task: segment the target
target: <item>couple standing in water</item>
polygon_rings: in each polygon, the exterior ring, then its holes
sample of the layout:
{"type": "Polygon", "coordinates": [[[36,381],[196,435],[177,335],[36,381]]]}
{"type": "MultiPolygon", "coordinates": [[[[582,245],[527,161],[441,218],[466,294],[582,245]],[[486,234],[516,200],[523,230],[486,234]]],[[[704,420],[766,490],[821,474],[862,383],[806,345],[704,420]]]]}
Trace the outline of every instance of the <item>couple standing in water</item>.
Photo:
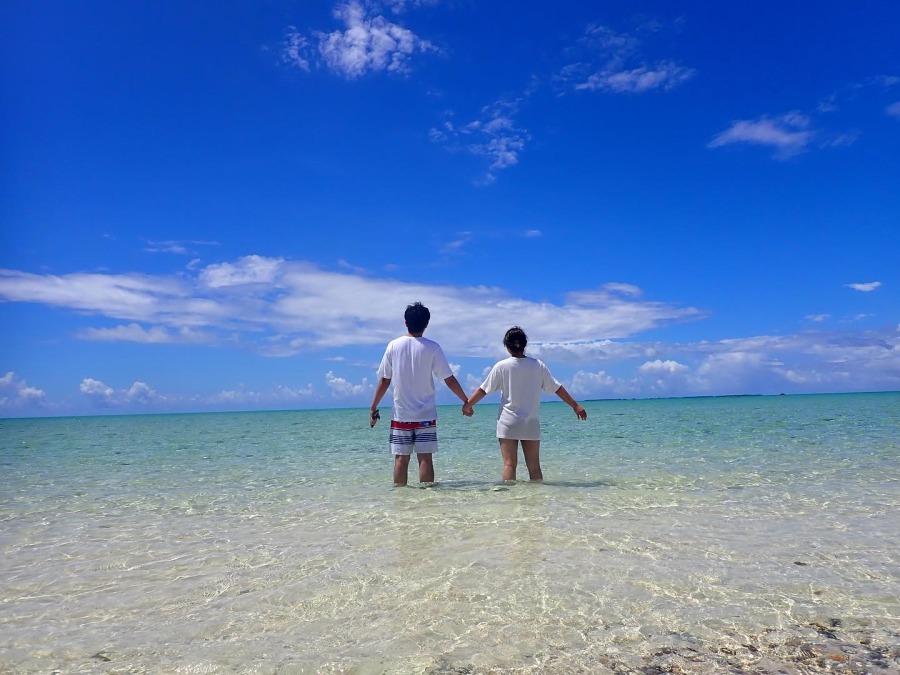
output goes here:
{"type": "Polygon", "coordinates": [[[390,449],[394,457],[394,485],[407,485],[410,454],[416,453],[421,483],[434,482],[433,454],[437,451],[437,414],[433,375],[443,380],[447,387],[463,401],[462,415],[473,416],[474,405],[487,395],[498,390],[502,392],[497,431],[503,465],[502,480],[515,480],[520,442],[531,481],[543,480],[540,464],[540,436],[539,409],[541,392],[554,393],[571,407],[579,419],[587,420],[587,412],[552,375],[543,362],[524,355],[528,337],[519,326],[508,329],[503,341],[510,357],[496,363],[481,386],[468,397],[452,372],[440,345],[422,336],[430,320],[429,309],[417,301],[406,308],[404,317],[408,333],[395,339],[388,344],[377,372],[379,379],[370,409],[370,428],[380,419],[378,405],[393,383],[393,409],[390,427],[390,449]]]}

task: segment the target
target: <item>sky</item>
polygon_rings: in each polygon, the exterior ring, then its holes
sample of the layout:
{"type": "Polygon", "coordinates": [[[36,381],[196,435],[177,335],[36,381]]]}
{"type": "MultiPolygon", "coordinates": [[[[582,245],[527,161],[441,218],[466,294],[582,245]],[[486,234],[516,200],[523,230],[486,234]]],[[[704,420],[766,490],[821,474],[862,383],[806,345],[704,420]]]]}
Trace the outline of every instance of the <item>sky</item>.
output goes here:
{"type": "MultiPolygon", "coordinates": [[[[316,408],[369,406],[384,345],[404,332],[403,311],[418,300],[433,312],[426,336],[440,342],[464,390],[472,392],[503,351],[502,335],[513,324],[526,329],[529,348],[578,399],[900,390],[900,4],[891,1],[818,3],[628,2],[551,3],[522,0],[272,0],[162,3],[149,0],[8,0],[0,12],[0,417],[316,408]]],[[[456,400],[439,382],[439,403],[456,400]]]]}

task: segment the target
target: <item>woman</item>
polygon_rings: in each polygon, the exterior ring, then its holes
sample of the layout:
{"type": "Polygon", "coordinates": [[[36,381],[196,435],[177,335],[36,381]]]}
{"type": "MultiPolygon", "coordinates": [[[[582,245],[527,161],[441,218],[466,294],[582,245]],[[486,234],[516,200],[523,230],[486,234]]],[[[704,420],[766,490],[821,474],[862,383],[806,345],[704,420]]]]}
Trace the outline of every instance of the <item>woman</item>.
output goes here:
{"type": "Polygon", "coordinates": [[[540,444],[540,431],[539,412],[541,392],[554,393],[571,407],[579,419],[587,420],[587,412],[552,375],[545,364],[539,360],[524,355],[528,337],[521,327],[515,326],[506,332],[503,341],[510,357],[496,363],[481,386],[471,395],[463,406],[464,415],[473,415],[473,406],[488,394],[500,389],[501,401],[497,424],[497,432],[503,463],[502,481],[515,481],[518,456],[518,445],[520,441],[531,481],[543,481],[539,458],[540,444]]]}

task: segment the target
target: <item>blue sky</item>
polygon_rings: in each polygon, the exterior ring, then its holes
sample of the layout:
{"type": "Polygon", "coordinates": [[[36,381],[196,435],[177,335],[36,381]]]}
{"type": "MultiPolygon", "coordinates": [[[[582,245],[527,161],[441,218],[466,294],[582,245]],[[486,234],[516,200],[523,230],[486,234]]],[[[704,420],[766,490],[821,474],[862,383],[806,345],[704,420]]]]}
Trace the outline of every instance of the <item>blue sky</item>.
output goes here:
{"type": "Polygon", "coordinates": [[[427,336],[440,341],[467,392],[502,353],[501,336],[510,325],[523,325],[538,355],[578,399],[900,389],[900,38],[900,3],[773,3],[565,3],[447,0],[196,2],[11,0],[0,9],[2,186],[0,193],[0,416],[365,406],[371,399],[375,370],[386,342],[403,331],[403,309],[418,299],[433,310],[427,336]]]}

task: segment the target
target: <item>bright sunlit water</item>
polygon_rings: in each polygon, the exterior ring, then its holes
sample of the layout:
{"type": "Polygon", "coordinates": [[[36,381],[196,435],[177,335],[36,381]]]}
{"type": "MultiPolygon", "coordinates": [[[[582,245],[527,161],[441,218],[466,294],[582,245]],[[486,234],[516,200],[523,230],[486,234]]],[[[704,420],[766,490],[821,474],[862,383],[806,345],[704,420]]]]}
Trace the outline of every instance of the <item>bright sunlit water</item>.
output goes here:
{"type": "Polygon", "coordinates": [[[589,421],[580,423],[565,404],[544,404],[542,411],[544,484],[499,485],[501,461],[493,433],[496,405],[486,400],[468,420],[454,407],[441,407],[435,487],[418,488],[413,461],[410,488],[392,488],[385,420],[370,431],[365,410],[0,420],[0,672],[370,673],[579,672],[808,672],[813,671],[898,672],[900,658],[900,393],[588,402],[589,421]]]}

